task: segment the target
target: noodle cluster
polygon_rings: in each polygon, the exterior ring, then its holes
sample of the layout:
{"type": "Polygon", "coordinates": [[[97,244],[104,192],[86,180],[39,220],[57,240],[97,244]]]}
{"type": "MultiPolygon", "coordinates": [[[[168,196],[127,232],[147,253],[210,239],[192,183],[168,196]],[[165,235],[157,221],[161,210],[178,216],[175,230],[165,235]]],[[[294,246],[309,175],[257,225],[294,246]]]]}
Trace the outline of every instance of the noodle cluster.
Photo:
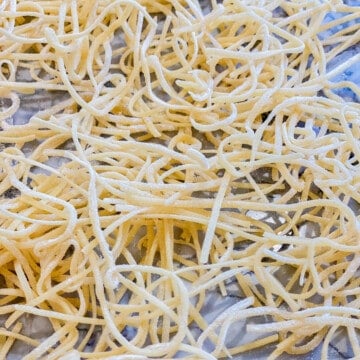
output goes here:
{"type": "Polygon", "coordinates": [[[0,314],[6,319],[0,330],[0,358],[5,358],[16,340],[25,343],[31,349],[24,359],[125,359],[164,358],[219,359],[266,346],[272,351],[269,360],[284,354],[306,354],[322,343],[322,358],[326,360],[330,341],[340,332],[349,340],[351,356],[360,356],[359,332],[360,328],[360,164],[360,104],[342,99],[338,92],[345,88],[359,99],[360,87],[349,81],[331,81],[359,62],[359,53],[338,64],[335,59],[360,42],[360,7],[347,6],[340,1],[230,0],[219,1],[169,0],[59,0],[47,1],[3,0],[0,4],[0,143],[0,314]],[[25,125],[11,123],[24,100],[42,94],[62,99],[34,114],[25,125]],[[40,342],[23,330],[27,314],[48,319],[53,332],[40,342]],[[212,292],[235,298],[236,302],[211,321],[205,312],[212,292]]]}

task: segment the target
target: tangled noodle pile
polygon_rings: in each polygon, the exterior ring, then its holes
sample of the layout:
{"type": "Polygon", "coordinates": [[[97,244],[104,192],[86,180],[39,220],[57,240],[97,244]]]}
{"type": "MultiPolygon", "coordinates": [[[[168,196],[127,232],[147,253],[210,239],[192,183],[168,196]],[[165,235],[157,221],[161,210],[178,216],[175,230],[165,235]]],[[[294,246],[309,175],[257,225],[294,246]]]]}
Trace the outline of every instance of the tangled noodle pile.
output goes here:
{"type": "Polygon", "coordinates": [[[0,359],[8,354],[15,340],[26,343],[30,350],[24,359],[115,359],[169,358],[214,359],[238,354],[266,345],[272,352],[268,359],[275,359],[283,353],[304,354],[322,344],[322,357],[326,359],[330,341],[340,330],[348,339],[354,356],[360,356],[360,280],[357,272],[360,265],[360,105],[340,97],[338,92],[347,87],[359,99],[360,87],[349,81],[331,81],[360,60],[359,53],[337,64],[335,59],[360,41],[360,7],[346,5],[339,1],[232,0],[200,2],[193,0],[129,0],[45,1],[3,0],[0,5],[0,70],[1,122],[0,143],[0,313],[5,321],[0,330],[0,359]],[[61,99],[35,113],[26,124],[11,123],[24,100],[43,94],[61,99]],[[204,309],[211,292],[227,296],[230,284],[238,300],[210,322],[204,309]],[[28,315],[49,319],[53,331],[41,342],[23,329],[28,315]],[[247,321],[246,332],[254,335],[248,342],[240,321],[247,321]]]}

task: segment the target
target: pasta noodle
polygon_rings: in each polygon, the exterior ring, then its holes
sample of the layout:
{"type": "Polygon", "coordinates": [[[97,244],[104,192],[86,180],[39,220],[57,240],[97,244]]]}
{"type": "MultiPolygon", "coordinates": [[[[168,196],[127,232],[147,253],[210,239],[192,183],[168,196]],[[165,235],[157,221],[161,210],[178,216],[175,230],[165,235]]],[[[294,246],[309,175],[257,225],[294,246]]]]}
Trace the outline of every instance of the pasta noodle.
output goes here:
{"type": "Polygon", "coordinates": [[[310,1],[188,0],[61,0],[48,1],[2,0],[0,8],[0,311],[5,320],[0,330],[0,359],[6,359],[15,343],[22,342],[30,349],[23,359],[154,359],[167,358],[210,359],[227,358],[266,347],[272,360],[284,354],[307,354],[322,345],[321,357],[326,360],[332,340],[340,333],[350,342],[349,356],[360,358],[359,332],[360,328],[359,254],[360,224],[360,86],[340,75],[359,65],[360,55],[355,53],[360,41],[360,8],[339,0],[310,1]],[[26,319],[43,319],[52,330],[40,342],[26,331],[26,319]],[[52,99],[51,105],[35,109],[20,125],[17,117],[33,99],[52,99]],[[231,304],[208,313],[214,294],[232,300],[231,304]],[[339,94],[343,88],[354,96],[346,101],[339,94]]]}

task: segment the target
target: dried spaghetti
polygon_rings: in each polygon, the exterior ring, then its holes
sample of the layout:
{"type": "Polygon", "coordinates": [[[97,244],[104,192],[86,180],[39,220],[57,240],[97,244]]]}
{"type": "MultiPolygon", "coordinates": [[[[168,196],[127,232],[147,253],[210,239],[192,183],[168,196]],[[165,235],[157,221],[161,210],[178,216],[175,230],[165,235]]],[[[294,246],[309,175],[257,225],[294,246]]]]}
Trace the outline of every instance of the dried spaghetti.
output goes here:
{"type": "Polygon", "coordinates": [[[0,313],[7,319],[0,331],[0,358],[5,358],[16,339],[32,347],[24,359],[132,359],[181,357],[211,359],[227,357],[265,346],[272,349],[270,360],[284,354],[306,354],[322,343],[322,358],[326,359],[330,341],[341,328],[351,343],[353,356],[359,356],[360,304],[359,300],[360,106],[356,101],[343,101],[337,89],[348,87],[359,98],[360,88],[350,81],[332,82],[334,77],[360,61],[359,53],[334,68],[334,60],[360,41],[360,8],[346,5],[339,1],[218,1],[159,0],[23,1],[3,0],[0,6],[0,84],[2,129],[0,139],[4,145],[0,155],[0,313]],[[24,126],[10,123],[26,96],[54,91],[68,95],[66,99],[34,114],[24,126]],[[40,343],[22,332],[24,314],[48,319],[53,332],[40,343]],[[214,291],[241,299],[209,323],[205,311],[209,294],[214,291]],[[240,321],[248,321],[247,331],[255,336],[249,340],[236,329],[240,321]],[[267,316],[267,320],[251,324],[253,317],[267,316]],[[331,21],[324,21],[329,12],[338,15],[331,21]],[[234,344],[230,329],[240,337],[234,344]]]}

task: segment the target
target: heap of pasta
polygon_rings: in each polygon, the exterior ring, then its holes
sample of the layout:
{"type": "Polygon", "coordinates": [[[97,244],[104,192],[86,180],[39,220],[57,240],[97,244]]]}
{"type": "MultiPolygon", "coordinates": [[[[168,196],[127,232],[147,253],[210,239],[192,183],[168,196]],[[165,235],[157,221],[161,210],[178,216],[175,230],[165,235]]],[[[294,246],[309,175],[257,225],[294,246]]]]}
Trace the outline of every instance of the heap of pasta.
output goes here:
{"type": "Polygon", "coordinates": [[[65,0],[45,1],[3,0],[0,5],[0,144],[0,313],[4,321],[0,331],[0,359],[21,343],[27,344],[26,359],[100,359],[185,358],[211,359],[226,358],[266,346],[272,360],[283,354],[305,354],[322,345],[322,358],[326,360],[330,342],[339,334],[349,340],[349,356],[360,356],[359,334],[360,326],[360,164],[360,89],[351,80],[333,80],[360,62],[360,54],[352,50],[360,40],[360,8],[337,1],[233,0],[216,1],[172,0],[65,0]],[[51,332],[39,340],[25,325],[37,318],[47,319],[51,332]],[[233,301],[209,314],[214,295],[233,301]],[[35,108],[20,125],[19,114],[29,100],[35,108]],[[355,99],[346,101],[338,95],[345,87],[355,99]],[[42,108],[42,99],[50,97],[52,104],[42,108]],[[346,60],[337,61],[346,52],[346,60]]]}

